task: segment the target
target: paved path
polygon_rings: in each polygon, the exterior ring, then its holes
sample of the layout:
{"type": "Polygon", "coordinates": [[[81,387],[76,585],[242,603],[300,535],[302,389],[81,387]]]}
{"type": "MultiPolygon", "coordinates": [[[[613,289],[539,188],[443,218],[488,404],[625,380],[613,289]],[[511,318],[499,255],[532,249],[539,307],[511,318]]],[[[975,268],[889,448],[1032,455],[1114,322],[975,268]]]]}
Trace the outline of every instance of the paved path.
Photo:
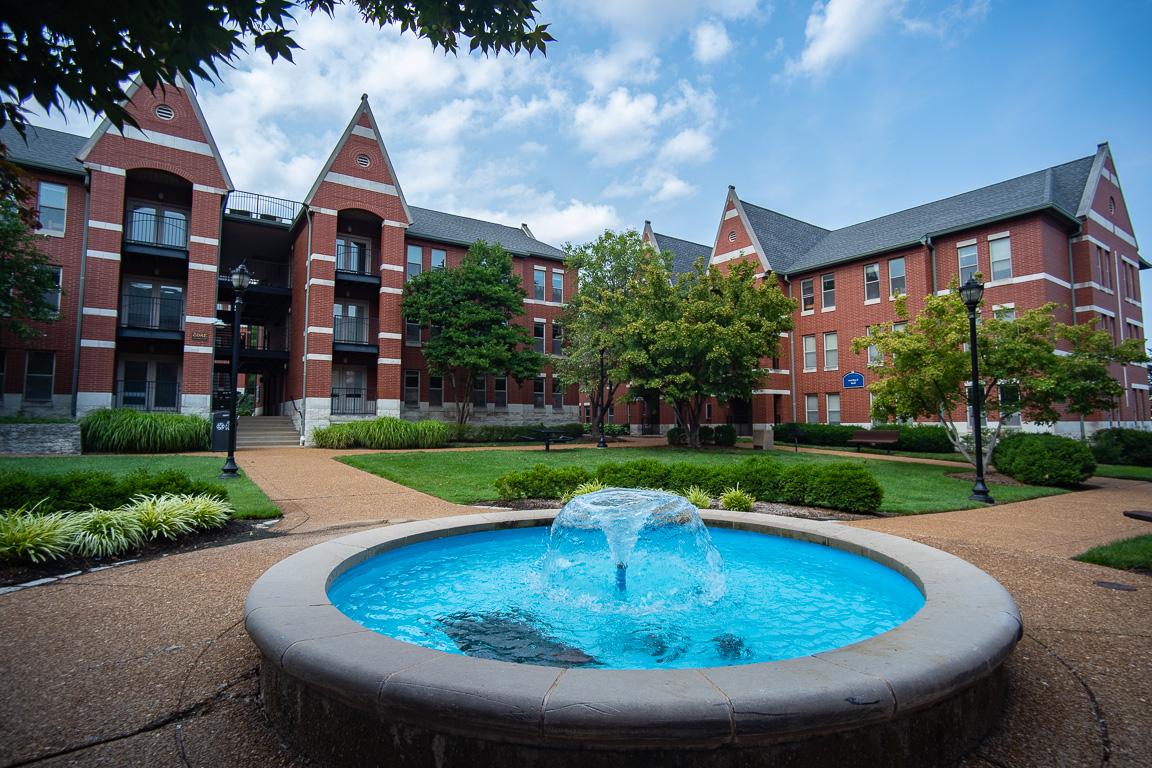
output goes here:
{"type": "MultiPolygon", "coordinates": [[[[330,460],[341,452],[292,449],[245,450],[239,464],[285,511],[279,536],[137,563],[0,596],[0,766],[301,766],[264,721],[258,702],[257,654],[238,619],[248,587],[266,568],[295,551],[349,531],[391,522],[473,511],[407,489],[330,460]]],[[[1065,557],[1093,544],[1152,530],[1119,514],[1123,508],[1152,508],[1152,485],[1108,479],[1097,490],[979,510],[865,522],[866,526],[921,540],[968,558],[1002,580],[1020,601],[1027,623],[1027,636],[1009,663],[1014,685],[1009,716],[965,766],[1149,766],[1152,738],[1152,579],[1070,561],[1065,557]],[[1118,592],[1095,587],[1096,579],[1136,584],[1137,592],[1118,592]]]]}

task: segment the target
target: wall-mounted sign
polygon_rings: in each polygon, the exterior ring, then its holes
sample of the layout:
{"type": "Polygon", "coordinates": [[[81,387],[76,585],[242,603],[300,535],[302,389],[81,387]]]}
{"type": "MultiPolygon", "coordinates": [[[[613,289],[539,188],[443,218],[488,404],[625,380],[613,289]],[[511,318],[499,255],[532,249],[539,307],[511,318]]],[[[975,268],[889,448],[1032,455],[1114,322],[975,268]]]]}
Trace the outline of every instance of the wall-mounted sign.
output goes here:
{"type": "Polygon", "coordinates": [[[843,375],[843,388],[847,389],[864,388],[864,375],[858,372],[853,371],[843,375]]]}
{"type": "Polygon", "coordinates": [[[209,341],[209,334],[206,332],[191,332],[191,341],[205,342],[209,341]]]}

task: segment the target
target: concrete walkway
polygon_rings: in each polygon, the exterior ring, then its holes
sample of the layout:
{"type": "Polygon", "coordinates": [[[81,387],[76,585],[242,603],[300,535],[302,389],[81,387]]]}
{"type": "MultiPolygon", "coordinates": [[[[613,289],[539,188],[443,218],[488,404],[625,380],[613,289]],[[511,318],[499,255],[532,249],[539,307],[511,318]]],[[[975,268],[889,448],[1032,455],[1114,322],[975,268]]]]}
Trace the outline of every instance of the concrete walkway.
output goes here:
{"type": "MultiPolygon", "coordinates": [[[[278,536],[122,566],[0,596],[0,766],[301,766],[264,721],[258,702],[257,655],[239,620],[247,588],[267,567],[301,548],[351,531],[392,522],[476,511],[437,500],[331,460],[344,452],[292,449],[243,451],[239,463],[285,512],[278,536]]],[[[1027,623],[1026,637],[1010,662],[1014,690],[1008,718],[964,766],[1149,766],[1152,759],[1152,579],[1066,560],[1090,545],[1151,531],[1152,527],[1120,516],[1123,509],[1152,507],[1152,485],[1103,479],[1099,489],[992,508],[918,517],[868,521],[860,525],[920,540],[967,558],[1000,579],[1019,600],[1027,623]],[[1138,591],[1122,592],[1094,586],[1097,580],[1124,582],[1138,591]]]]}

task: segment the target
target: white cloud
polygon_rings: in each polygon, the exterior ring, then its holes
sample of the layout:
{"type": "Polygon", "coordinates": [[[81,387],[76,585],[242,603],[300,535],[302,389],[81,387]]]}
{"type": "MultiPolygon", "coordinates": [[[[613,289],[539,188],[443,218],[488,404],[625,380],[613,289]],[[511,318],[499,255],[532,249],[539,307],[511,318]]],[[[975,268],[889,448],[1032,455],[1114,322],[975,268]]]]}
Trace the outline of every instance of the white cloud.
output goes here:
{"type": "Polygon", "coordinates": [[[660,150],[658,158],[661,163],[701,162],[710,159],[714,153],[714,148],[711,137],[703,130],[699,128],[689,128],[681,131],[664,143],[660,150]]]}
{"type": "Polygon", "coordinates": [[[906,32],[932,35],[941,38],[945,38],[955,33],[957,29],[976,24],[984,20],[990,9],[990,0],[957,0],[934,14],[917,18],[901,15],[900,20],[906,32]]]}
{"type": "Polygon", "coordinates": [[[692,33],[693,49],[693,57],[702,64],[710,64],[722,59],[732,50],[732,44],[725,27],[721,24],[714,22],[705,22],[698,26],[692,33]]]}
{"type": "Polygon", "coordinates": [[[638,180],[617,181],[610,184],[601,192],[601,196],[611,199],[644,197],[651,204],[665,203],[691,196],[699,190],[675,174],[664,169],[654,168],[649,170],[638,180]]]}
{"type": "Polygon", "coordinates": [[[465,215],[514,226],[525,222],[538,239],[558,247],[567,242],[578,243],[593,239],[607,229],[620,228],[621,220],[614,206],[591,203],[576,199],[559,202],[553,193],[534,193],[530,196],[496,210],[489,208],[467,209],[460,212],[465,215]]]}
{"type": "Polygon", "coordinates": [[[573,125],[580,147],[591,154],[596,162],[605,165],[615,165],[638,159],[651,149],[656,127],[659,121],[657,97],[650,93],[631,94],[627,88],[619,87],[602,100],[594,96],[577,106],[573,114],[573,125]]]}
{"type": "Polygon", "coordinates": [[[811,76],[818,77],[826,73],[840,61],[858,51],[870,39],[877,35],[899,4],[899,0],[827,0],[826,4],[818,2],[814,5],[806,23],[806,45],[799,57],[788,61],[784,73],[789,76],[811,76]]]}

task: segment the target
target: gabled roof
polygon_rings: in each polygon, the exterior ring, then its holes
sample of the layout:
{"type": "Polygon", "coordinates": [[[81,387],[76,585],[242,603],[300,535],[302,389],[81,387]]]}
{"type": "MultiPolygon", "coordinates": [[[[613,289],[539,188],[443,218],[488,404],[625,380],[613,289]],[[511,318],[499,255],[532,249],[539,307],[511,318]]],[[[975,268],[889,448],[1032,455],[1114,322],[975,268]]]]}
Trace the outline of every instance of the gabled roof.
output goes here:
{"type": "Polygon", "coordinates": [[[426,239],[451,244],[469,246],[478,240],[501,245],[509,253],[526,256],[537,256],[561,261],[566,257],[563,251],[529,236],[524,229],[413,206],[410,209],[413,221],[407,232],[409,237],[426,239]]]}
{"type": "Polygon", "coordinates": [[[79,152],[87,141],[85,137],[29,124],[26,128],[26,136],[22,137],[9,121],[0,130],[0,141],[7,147],[9,159],[18,165],[70,175],[84,176],[85,171],[82,163],[76,159],[79,152]]]}
{"type": "Polygon", "coordinates": [[[783,274],[792,274],[920,243],[924,238],[1032,212],[1047,209],[1074,221],[1096,157],[1093,155],[951,197],[832,231],[828,231],[742,201],[746,213],[756,236],[768,251],[766,255],[774,270],[783,274]]]}
{"type": "Polygon", "coordinates": [[[653,231],[650,235],[652,244],[659,251],[670,251],[673,255],[672,269],[675,274],[685,273],[691,270],[696,260],[702,258],[706,264],[711,256],[712,248],[709,246],[689,241],[662,234],[658,234],[653,231]]]}

